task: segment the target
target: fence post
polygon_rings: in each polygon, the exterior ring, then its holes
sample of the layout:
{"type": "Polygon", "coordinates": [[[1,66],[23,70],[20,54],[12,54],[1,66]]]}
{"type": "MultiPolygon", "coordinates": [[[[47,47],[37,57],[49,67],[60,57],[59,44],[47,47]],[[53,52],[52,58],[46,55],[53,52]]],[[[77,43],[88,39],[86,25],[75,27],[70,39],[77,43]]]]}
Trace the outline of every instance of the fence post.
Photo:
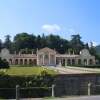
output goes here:
{"type": "Polygon", "coordinates": [[[19,100],[19,85],[16,85],[16,100],[19,100]]]}
{"type": "Polygon", "coordinates": [[[56,96],[54,94],[54,89],[55,85],[53,83],[52,88],[52,97],[56,96]]]}
{"type": "Polygon", "coordinates": [[[88,96],[92,95],[91,94],[91,83],[89,81],[88,86],[88,96]]]}

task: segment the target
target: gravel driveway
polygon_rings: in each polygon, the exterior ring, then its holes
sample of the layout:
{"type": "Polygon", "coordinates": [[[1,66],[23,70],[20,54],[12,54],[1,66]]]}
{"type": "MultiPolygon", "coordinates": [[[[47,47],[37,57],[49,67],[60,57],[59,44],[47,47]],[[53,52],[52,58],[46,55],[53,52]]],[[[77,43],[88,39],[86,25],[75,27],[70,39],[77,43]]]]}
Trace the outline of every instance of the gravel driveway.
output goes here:
{"type": "MultiPolygon", "coordinates": [[[[35,98],[23,99],[19,99],[22,100],[100,100],[100,96],[83,96],[79,97],[71,97],[63,98],[59,98],[47,99],[39,98],[35,98]]],[[[16,100],[14,99],[8,99],[11,100],[16,100]]]]}

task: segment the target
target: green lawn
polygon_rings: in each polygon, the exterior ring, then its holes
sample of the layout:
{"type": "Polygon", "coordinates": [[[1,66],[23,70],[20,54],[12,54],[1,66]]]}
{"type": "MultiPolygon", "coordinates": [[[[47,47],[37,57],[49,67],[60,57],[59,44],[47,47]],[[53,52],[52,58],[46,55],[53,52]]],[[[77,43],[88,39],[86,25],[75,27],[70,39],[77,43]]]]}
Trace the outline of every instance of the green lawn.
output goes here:
{"type": "Polygon", "coordinates": [[[50,74],[54,75],[58,73],[53,70],[50,70],[43,67],[39,67],[35,66],[37,67],[11,67],[8,69],[0,69],[0,72],[3,72],[8,75],[17,75],[18,76],[23,75],[27,76],[28,75],[40,75],[42,71],[46,70],[45,71],[49,74],[50,74]]]}

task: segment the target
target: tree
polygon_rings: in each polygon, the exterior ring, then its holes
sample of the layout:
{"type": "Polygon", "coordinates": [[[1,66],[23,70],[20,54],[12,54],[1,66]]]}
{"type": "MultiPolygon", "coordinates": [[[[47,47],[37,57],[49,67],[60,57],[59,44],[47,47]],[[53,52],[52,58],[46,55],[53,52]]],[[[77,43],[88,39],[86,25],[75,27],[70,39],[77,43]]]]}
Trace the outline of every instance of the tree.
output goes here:
{"type": "Polygon", "coordinates": [[[45,34],[44,36],[44,32],[42,35],[41,42],[41,47],[43,48],[47,46],[47,40],[45,34]]]}
{"type": "Polygon", "coordinates": [[[38,48],[38,49],[42,48],[42,44],[41,41],[42,39],[40,35],[38,35],[36,39],[36,48],[38,48]]]}
{"type": "Polygon", "coordinates": [[[2,48],[2,40],[0,38],[0,52],[2,48]]]}
{"type": "Polygon", "coordinates": [[[73,35],[71,36],[72,38],[70,42],[70,45],[71,47],[75,52],[76,53],[78,54],[80,51],[80,50],[84,48],[84,43],[81,41],[81,37],[78,33],[77,35],[73,35]]]}
{"type": "Polygon", "coordinates": [[[47,46],[52,49],[56,49],[56,51],[58,51],[60,53],[65,53],[68,46],[68,41],[64,39],[60,38],[60,36],[51,34],[46,37],[47,42],[47,46]]]}
{"type": "MultiPolygon", "coordinates": [[[[24,32],[22,33],[16,34],[16,36],[15,36],[13,41],[11,43],[10,37],[11,36],[7,35],[4,43],[4,47],[8,48],[9,50],[15,52],[13,51],[20,52],[18,51],[23,50],[23,54],[24,53],[26,49],[26,47],[29,52],[33,50],[34,51],[36,51],[38,47],[38,49],[40,49],[46,47],[50,47],[48,48],[54,49],[58,52],[63,54],[64,53],[68,52],[69,50],[70,49],[73,53],[73,51],[77,54],[79,54],[80,50],[84,48],[89,49],[89,48],[88,44],[83,44],[85,43],[81,40],[81,36],[78,34],[70,36],[72,37],[70,41],[66,40],[67,39],[62,38],[58,35],[55,35],[51,34],[47,36],[44,35],[44,34],[36,36],[33,34],[29,34],[24,32]]],[[[1,45],[3,44],[0,41],[1,45]]]]}
{"type": "Polygon", "coordinates": [[[28,48],[29,49],[36,49],[36,35],[35,37],[32,33],[31,35],[27,33],[21,33],[17,34],[14,38],[15,49],[18,51],[22,49],[28,48]]]}
{"type": "Polygon", "coordinates": [[[88,49],[89,51],[89,46],[87,42],[84,46],[84,48],[88,49]]]}
{"type": "Polygon", "coordinates": [[[9,64],[6,60],[2,60],[0,57],[0,69],[3,68],[9,68],[9,64]]]}
{"type": "Polygon", "coordinates": [[[10,50],[11,50],[11,47],[12,43],[10,39],[12,37],[10,35],[6,35],[5,37],[4,46],[6,48],[10,50]]]}

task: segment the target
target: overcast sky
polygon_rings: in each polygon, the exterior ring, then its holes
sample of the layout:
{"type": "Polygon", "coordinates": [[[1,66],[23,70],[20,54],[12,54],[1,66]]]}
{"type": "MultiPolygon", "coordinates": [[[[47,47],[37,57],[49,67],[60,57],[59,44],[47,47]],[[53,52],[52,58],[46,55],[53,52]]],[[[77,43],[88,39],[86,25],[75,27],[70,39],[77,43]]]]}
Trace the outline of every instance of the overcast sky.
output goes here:
{"type": "Polygon", "coordinates": [[[51,33],[56,34],[57,34],[63,37],[63,38],[70,39],[70,35],[74,34],[78,34],[78,33],[82,36],[82,40],[86,42],[90,42],[93,41],[95,45],[100,43],[100,20],[100,0],[0,0],[0,39],[4,40],[4,36],[8,34],[12,36],[10,37],[14,37],[17,33],[25,32],[29,33],[39,34],[45,33],[46,35],[51,33]]]}

